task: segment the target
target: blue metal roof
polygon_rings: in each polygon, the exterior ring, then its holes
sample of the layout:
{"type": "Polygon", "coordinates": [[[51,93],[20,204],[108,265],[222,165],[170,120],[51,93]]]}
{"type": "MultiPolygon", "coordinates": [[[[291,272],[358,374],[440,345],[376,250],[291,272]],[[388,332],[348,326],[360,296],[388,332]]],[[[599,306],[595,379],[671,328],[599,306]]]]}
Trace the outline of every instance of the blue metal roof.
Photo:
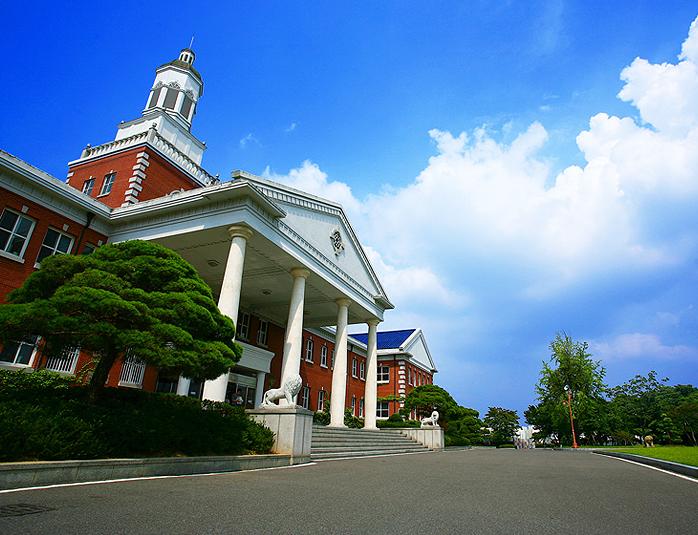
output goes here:
{"type": "MultiPolygon", "coordinates": [[[[405,330],[401,330],[378,332],[377,335],[377,350],[388,349],[398,349],[417,329],[407,329],[405,330]]],[[[349,335],[364,344],[367,344],[368,340],[368,333],[362,333],[349,335]]]]}

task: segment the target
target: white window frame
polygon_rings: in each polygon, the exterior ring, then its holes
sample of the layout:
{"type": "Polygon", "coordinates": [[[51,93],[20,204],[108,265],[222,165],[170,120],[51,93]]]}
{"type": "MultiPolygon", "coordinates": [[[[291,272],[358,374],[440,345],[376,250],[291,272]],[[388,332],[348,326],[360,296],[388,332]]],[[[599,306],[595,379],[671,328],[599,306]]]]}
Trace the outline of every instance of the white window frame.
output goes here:
{"type": "Polygon", "coordinates": [[[326,392],[325,390],[319,390],[318,393],[318,397],[317,410],[319,411],[323,411],[324,409],[325,402],[326,392]]]}
{"type": "Polygon", "coordinates": [[[131,349],[129,349],[124,356],[118,384],[122,386],[134,388],[142,388],[146,365],[145,361],[137,357],[131,349]]]}
{"type": "Polygon", "coordinates": [[[312,363],[314,362],[313,357],[314,343],[312,339],[313,338],[308,338],[306,342],[305,359],[306,362],[312,363]]]}
{"type": "Polygon", "coordinates": [[[306,409],[309,409],[310,391],[310,387],[308,386],[303,386],[301,392],[301,406],[306,409]]]}
{"type": "Polygon", "coordinates": [[[380,366],[380,364],[377,368],[377,384],[386,384],[390,382],[390,366],[380,366]]]}
{"type": "Polygon", "coordinates": [[[74,242],[74,238],[70,235],[53,227],[49,227],[47,230],[37,255],[36,265],[40,267],[40,262],[45,258],[58,254],[70,254],[72,250],[74,242]],[[53,246],[46,245],[46,240],[52,230],[53,232],[58,233],[58,238],[53,246]],[[66,251],[59,251],[58,247],[63,236],[69,239],[69,244],[66,251]],[[49,250],[52,252],[40,259],[42,253],[44,248],[49,250]]]}
{"type": "Polygon", "coordinates": [[[377,401],[376,406],[376,419],[387,419],[389,416],[389,410],[390,410],[388,401],[377,401]]]}
{"type": "Polygon", "coordinates": [[[236,331],[236,338],[242,340],[247,341],[249,336],[250,318],[250,314],[246,312],[241,312],[240,314],[236,331]]]}
{"type": "Polygon", "coordinates": [[[112,191],[114,182],[115,182],[116,172],[110,172],[105,175],[103,181],[99,196],[109,195],[112,191]]]}
{"type": "Polygon", "coordinates": [[[257,334],[257,343],[262,346],[267,347],[269,322],[266,320],[260,320],[259,328],[257,334]]]}
{"type": "Polygon", "coordinates": [[[327,362],[328,354],[328,349],[326,345],[322,345],[321,349],[320,366],[326,368],[328,367],[328,360],[327,362]]]}
{"type": "Polygon", "coordinates": [[[358,362],[356,358],[354,357],[353,356],[352,363],[352,376],[353,378],[357,378],[358,376],[358,362]]]}
{"type": "Polygon", "coordinates": [[[365,402],[364,398],[360,398],[359,403],[359,412],[358,416],[363,419],[364,415],[365,406],[365,402]]]}
{"type": "Polygon", "coordinates": [[[356,396],[354,395],[352,395],[351,402],[351,412],[352,416],[356,416],[356,396]]]}
{"type": "MultiPolygon", "coordinates": [[[[12,361],[0,360],[0,366],[4,366],[28,368],[32,367],[37,354],[39,342],[39,337],[35,337],[34,342],[29,341],[25,339],[17,341],[12,341],[9,343],[16,343],[17,345],[12,361]],[[18,357],[22,349],[26,346],[32,345],[31,354],[30,354],[28,363],[17,362],[18,357]]],[[[3,346],[3,351],[6,349],[3,346]]]]}
{"type": "Polygon", "coordinates": [[[360,363],[359,372],[359,377],[360,379],[365,381],[366,364],[365,361],[362,360],[360,363]]]}
{"type": "Polygon", "coordinates": [[[36,223],[33,219],[28,217],[24,214],[11,209],[5,208],[0,216],[0,219],[7,212],[18,216],[14,224],[12,229],[2,229],[5,231],[10,233],[5,247],[7,247],[11,244],[14,237],[24,238],[24,242],[18,255],[9,252],[5,249],[0,249],[0,255],[13,259],[22,260],[34,230],[36,223]],[[30,226],[26,236],[17,233],[17,227],[23,219],[30,222],[30,226]]]}
{"type": "Polygon", "coordinates": [[[91,195],[94,189],[94,187],[96,180],[94,177],[90,177],[84,181],[82,189],[82,193],[86,194],[87,195],[91,195]]]}
{"type": "Polygon", "coordinates": [[[60,355],[49,357],[48,358],[45,365],[45,369],[59,373],[74,374],[77,363],[80,353],[80,346],[69,348],[67,348],[62,351],[60,355]]]}

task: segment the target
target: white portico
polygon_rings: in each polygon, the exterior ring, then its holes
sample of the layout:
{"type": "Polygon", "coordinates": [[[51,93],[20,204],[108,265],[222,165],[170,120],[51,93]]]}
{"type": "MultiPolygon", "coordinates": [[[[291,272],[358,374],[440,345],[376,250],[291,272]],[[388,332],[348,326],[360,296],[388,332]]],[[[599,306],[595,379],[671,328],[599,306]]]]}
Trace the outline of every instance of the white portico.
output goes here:
{"type": "MultiPolygon", "coordinates": [[[[243,172],[234,172],[232,181],[115,209],[112,215],[112,241],[135,239],[153,240],[177,251],[194,266],[218,297],[219,308],[237,323],[241,306],[284,328],[280,384],[300,371],[303,328],[336,326],[335,356],[330,401],[333,426],[343,426],[347,369],[347,325],[365,323],[374,334],[385,310],[392,307],[340,205],[243,172]]],[[[265,375],[276,353],[245,343],[242,359],[233,372],[242,371],[257,382],[256,397],[259,402],[265,375]]],[[[375,427],[376,345],[369,340],[367,360],[366,401],[367,427],[375,427]]],[[[214,400],[224,400],[230,377],[226,374],[215,380],[206,382],[202,397],[214,400]]]]}

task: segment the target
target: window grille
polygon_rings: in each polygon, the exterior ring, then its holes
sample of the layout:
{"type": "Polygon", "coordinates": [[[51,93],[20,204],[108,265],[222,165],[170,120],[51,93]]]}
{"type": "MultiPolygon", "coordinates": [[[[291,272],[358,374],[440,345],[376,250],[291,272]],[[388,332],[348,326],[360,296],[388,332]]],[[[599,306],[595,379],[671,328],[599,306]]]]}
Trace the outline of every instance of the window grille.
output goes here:
{"type": "Polygon", "coordinates": [[[73,374],[80,354],[80,347],[66,348],[60,355],[48,357],[45,368],[52,371],[73,374]]]}
{"type": "Polygon", "coordinates": [[[135,387],[142,387],[146,364],[143,360],[134,355],[130,349],[123,359],[123,363],[119,379],[119,385],[135,387]]]}

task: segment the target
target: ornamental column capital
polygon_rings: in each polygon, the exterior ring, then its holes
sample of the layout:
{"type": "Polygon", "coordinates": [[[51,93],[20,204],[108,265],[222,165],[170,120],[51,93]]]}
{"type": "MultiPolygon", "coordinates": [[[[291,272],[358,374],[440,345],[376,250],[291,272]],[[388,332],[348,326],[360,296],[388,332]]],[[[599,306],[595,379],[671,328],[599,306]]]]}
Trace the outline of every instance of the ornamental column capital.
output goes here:
{"type": "Polygon", "coordinates": [[[227,230],[231,239],[237,237],[241,237],[245,239],[245,240],[249,240],[253,236],[254,232],[249,227],[242,225],[232,225],[227,230]]]}
{"type": "Polygon", "coordinates": [[[307,279],[310,274],[309,270],[305,268],[298,267],[290,270],[291,275],[295,278],[300,278],[307,279]]]}
{"type": "Polygon", "coordinates": [[[349,307],[351,303],[351,300],[347,298],[339,298],[335,300],[335,303],[340,307],[349,307]]]}
{"type": "Polygon", "coordinates": [[[381,320],[377,318],[374,318],[367,320],[366,323],[369,327],[377,327],[381,322],[381,320]]]}

